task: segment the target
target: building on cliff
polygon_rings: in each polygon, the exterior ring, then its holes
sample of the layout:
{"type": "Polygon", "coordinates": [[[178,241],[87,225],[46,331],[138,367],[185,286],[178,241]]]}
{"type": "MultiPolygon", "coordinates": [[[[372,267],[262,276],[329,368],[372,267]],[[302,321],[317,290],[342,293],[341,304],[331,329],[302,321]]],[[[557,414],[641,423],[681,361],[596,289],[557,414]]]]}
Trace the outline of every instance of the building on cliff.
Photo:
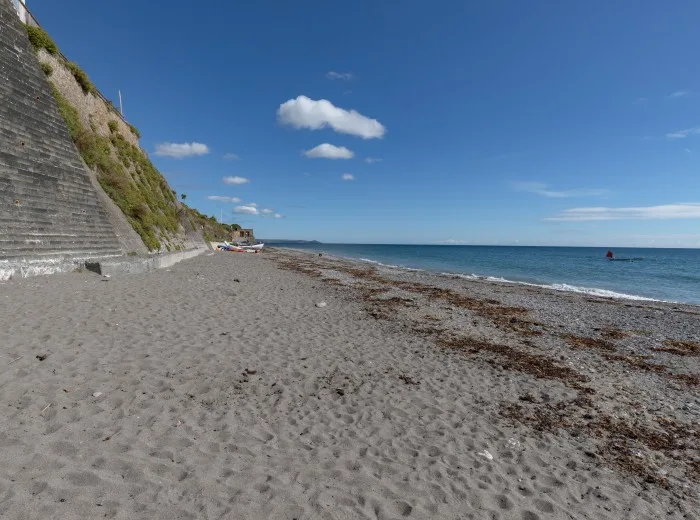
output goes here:
{"type": "Polygon", "coordinates": [[[21,22],[27,24],[29,18],[27,15],[26,4],[26,0],[13,0],[13,4],[16,10],[21,22]]]}
{"type": "Polygon", "coordinates": [[[236,229],[231,232],[231,237],[233,241],[255,241],[254,233],[254,229],[236,229]]]}

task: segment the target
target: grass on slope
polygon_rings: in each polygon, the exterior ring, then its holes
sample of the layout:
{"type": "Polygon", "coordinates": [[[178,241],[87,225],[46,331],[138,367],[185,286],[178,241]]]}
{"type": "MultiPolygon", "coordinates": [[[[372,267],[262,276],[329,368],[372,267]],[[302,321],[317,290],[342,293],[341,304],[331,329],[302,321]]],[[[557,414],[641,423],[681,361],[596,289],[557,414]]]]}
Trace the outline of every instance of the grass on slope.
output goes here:
{"type": "Polygon", "coordinates": [[[176,234],[179,227],[178,213],[175,202],[175,197],[162,175],[157,171],[143,151],[138,147],[128,142],[119,134],[114,131],[110,137],[101,136],[83,126],[80,120],[77,109],[70,104],[54,85],[50,85],[62,116],[66,122],[71,137],[86,164],[97,172],[98,182],[125,215],[146,246],[151,250],[161,249],[161,240],[167,233],[176,234]]]}

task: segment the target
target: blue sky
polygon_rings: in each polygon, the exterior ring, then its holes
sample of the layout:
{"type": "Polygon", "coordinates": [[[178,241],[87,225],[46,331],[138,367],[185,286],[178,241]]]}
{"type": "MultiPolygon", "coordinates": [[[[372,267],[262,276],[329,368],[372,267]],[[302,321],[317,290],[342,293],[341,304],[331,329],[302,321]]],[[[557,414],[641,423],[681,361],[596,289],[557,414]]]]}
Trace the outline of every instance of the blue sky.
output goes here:
{"type": "Polygon", "coordinates": [[[118,88],[123,93],[125,117],[141,130],[142,144],[174,189],[200,210],[255,229],[258,237],[314,239],[331,242],[519,244],[700,247],[700,71],[697,65],[699,3],[694,0],[591,2],[529,1],[364,1],[148,2],[140,1],[102,2],[29,0],[28,5],[65,54],[80,64],[106,96],[116,101],[118,88]]]}

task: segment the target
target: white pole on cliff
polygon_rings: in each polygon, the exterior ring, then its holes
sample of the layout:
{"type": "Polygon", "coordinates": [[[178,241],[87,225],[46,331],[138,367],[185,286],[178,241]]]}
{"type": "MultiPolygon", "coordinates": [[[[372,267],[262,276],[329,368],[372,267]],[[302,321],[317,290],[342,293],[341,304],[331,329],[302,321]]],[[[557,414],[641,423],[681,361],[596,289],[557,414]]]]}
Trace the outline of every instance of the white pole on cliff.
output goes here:
{"type": "Polygon", "coordinates": [[[121,95],[120,89],[118,92],[119,96],[120,112],[123,118],[122,96],[121,95]]]}

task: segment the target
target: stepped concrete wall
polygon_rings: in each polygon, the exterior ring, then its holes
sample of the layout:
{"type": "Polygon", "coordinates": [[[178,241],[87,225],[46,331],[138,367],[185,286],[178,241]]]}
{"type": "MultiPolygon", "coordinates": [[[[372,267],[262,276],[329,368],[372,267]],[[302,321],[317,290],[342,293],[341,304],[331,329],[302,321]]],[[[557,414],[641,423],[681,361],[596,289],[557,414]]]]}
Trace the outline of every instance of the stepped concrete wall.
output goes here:
{"type": "Polygon", "coordinates": [[[0,279],[13,275],[57,271],[81,259],[122,255],[117,237],[61,116],[47,81],[10,0],[0,0],[0,279]]]}

